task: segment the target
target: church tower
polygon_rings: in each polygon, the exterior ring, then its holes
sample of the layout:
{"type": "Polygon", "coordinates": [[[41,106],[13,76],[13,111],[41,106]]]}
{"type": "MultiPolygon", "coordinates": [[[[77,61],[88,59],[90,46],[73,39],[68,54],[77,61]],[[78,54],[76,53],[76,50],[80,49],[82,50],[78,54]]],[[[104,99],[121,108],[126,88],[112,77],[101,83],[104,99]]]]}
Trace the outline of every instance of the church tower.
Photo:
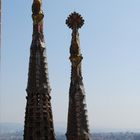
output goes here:
{"type": "Polygon", "coordinates": [[[81,28],[84,23],[84,21],[82,17],[78,13],[74,12],[67,18],[66,23],[68,27],[72,29],[72,37],[70,49],[70,53],[71,69],[71,80],[69,92],[69,104],[68,117],[67,132],[66,134],[67,140],[90,140],[89,127],[88,125],[87,114],[85,99],[85,93],[84,88],[82,75],[81,70],[81,63],[83,58],[81,53],[80,51],[79,36],[78,29],[81,28]]]}
{"type": "Polygon", "coordinates": [[[33,27],[32,44],[31,42],[30,53],[29,69],[28,78],[28,82],[26,92],[27,90],[27,95],[26,100],[27,98],[26,110],[25,114],[24,135],[24,140],[55,140],[55,137],[53,123],[52,109],[50,99],[51,101],[50,91],[51,91],[49,83],[48,72],[48,68],[46,58],[46,51],[44,38],[43,31],[43,21],[44,15],[41,9],[42,1],[40,0],[33,0],[32,11],[33,27]]]}

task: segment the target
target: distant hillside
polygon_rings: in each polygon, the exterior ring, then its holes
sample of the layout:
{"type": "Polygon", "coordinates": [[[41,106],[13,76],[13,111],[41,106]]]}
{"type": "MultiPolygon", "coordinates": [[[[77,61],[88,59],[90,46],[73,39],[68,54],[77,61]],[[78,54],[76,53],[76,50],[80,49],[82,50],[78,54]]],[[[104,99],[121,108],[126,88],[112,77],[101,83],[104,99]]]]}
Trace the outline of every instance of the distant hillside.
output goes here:
{"type": "Polygon", "coordinates": [[[0,134],[6,133],[10,133],[22,131],[23,129],[23,125],[19,123],[0,123],[0,134]]]}

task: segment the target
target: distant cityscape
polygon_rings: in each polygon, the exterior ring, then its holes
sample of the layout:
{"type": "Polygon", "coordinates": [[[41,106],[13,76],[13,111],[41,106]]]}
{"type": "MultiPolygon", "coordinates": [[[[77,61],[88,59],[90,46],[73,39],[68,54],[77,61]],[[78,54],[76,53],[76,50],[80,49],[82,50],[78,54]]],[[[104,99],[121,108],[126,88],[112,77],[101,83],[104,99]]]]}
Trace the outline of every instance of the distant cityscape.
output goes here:
{"type": "MultiPolygon", "coordinates": [[[[8,123],[0,123],[0,140],[23,140],[23,126],[22,124],[8,123]]],[[[91,134],[91,140],[140,140],[140,131],[139,133],[129,132],[111,132],[113,133],[109,132],[104,133],[98,132],[98,133],[96,132],[95,134],[95,132],[91,134]]],[[[63,132],[64,131],[59,132],[55,131],[57,132],[56,135],[56,140],[66,140],[65,136],[63,132]]]]}
{"type": "MultiPolygon", "coordinates": [[[[96,133],[92,134],[91,139],[92,140],[140,140],[140,133],[132,133],[128,132],[124,133],[118,132],[120,133],[96,133]]],[[[9,133],[1,134],[0,136],[0,140],[23,140],[23,133],[21,132],[17,132],[13,133],[9,133]]],[[[65,137],[65,135],[57,134],[56,136],[56,140],[66,140],[65,137]]]]}

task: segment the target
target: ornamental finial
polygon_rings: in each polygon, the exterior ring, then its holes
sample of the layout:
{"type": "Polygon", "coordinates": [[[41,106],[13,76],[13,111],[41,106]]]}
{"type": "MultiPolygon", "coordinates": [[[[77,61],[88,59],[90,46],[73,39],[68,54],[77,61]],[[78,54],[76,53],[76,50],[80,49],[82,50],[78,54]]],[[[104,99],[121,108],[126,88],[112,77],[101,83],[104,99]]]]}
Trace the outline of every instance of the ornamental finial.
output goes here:
{"type": "Polygon", "coordinates": [[[74,12],[72,13],[68,16],[68,17],[66,21],[67,26],[72,29],[72,36],[70,50],[70,61],[71,61],[73,66],[76,67],[78,66],[82,59],[83,58],[80,51],[80,45],[79,36],[78,29],[82,27],[84,23],[84,19],[82,17],[79,13],[74,12]]]}
{"type": "Polygon", "coordinates": [[[70,14],[66,21],[67,26],[72,29],[78,29],[82,27],[84,23],[84,20],[81,15],[75,12],[74,12],[70,14]]]}
{"type": "Polygon", "coordinates": [[[44,18],[43,11],[41,10],[42,0],[34,0],[32,6],[32,15],[33,23],[36,24],[40,22],[41,20],[42,22],[43,16],[44,18]]]}

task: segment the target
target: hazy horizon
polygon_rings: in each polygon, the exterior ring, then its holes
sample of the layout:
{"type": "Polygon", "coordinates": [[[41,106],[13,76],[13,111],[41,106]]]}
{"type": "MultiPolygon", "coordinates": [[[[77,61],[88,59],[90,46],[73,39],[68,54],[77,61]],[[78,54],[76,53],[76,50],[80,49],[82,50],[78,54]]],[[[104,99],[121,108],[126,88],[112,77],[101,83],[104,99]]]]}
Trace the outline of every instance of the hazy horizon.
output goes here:
{"type": "MultiPolygon", "coordinates": [[[[78,0],[64,1],[53,1],[43,0],[44,22],[44,33],[46,42],[48,67],[50,84],[51,89],[53,117],[55,127],[60,121],[66,130],[67,123],[68,101],[68,97],[70,82],[70,73],[69,50],[71,39],[71,30],[65,25],[65,21],[69,14],[74,11],[78,12],[83,16],[85,23],[83,27],[79,30],[80,34],[80,45],[83,58],[82,66],[83,80],[85,88],[89,122],[90,128],[104,129],[140,130],[140,48],[140,0],[90,0],[82,1],[78,0]]],[[[29,63],[30,47],[32,39],[32,28],[31,9],[32,1],[26,0],[22,1],[12,0],[13,1],[4,0],[2,3],[2,40],[1,57],[0,90],[0,122],[11,122],[24,123],[25,108],[26,102],[26,90],[28,75],[28,67],[29,63]]]]}
{"type": "MultiPolygon", "coordinates": [[[[118,133],[120,132],[125,133],[127,132],[140,133],[140,130],[123,129],[119,128],[121,129],[107,128],[91,128],[90,131],[90,133],[118,133]]],[[[12,132],[17,131],[23,131],[24,127],[24,124],[20,123],[14,123],[6,122],[2,122],[4,123],[0,123],[0,133],[2,129],[5,129],[5,131],[11,131],[12,129],[12,132]]],[[[55,128],[54,129],[56,133],[58,133],[65,134],[66,132],[66,127],[65,129],[64,125],[59,125],[55,124],[55,128]]]]}

